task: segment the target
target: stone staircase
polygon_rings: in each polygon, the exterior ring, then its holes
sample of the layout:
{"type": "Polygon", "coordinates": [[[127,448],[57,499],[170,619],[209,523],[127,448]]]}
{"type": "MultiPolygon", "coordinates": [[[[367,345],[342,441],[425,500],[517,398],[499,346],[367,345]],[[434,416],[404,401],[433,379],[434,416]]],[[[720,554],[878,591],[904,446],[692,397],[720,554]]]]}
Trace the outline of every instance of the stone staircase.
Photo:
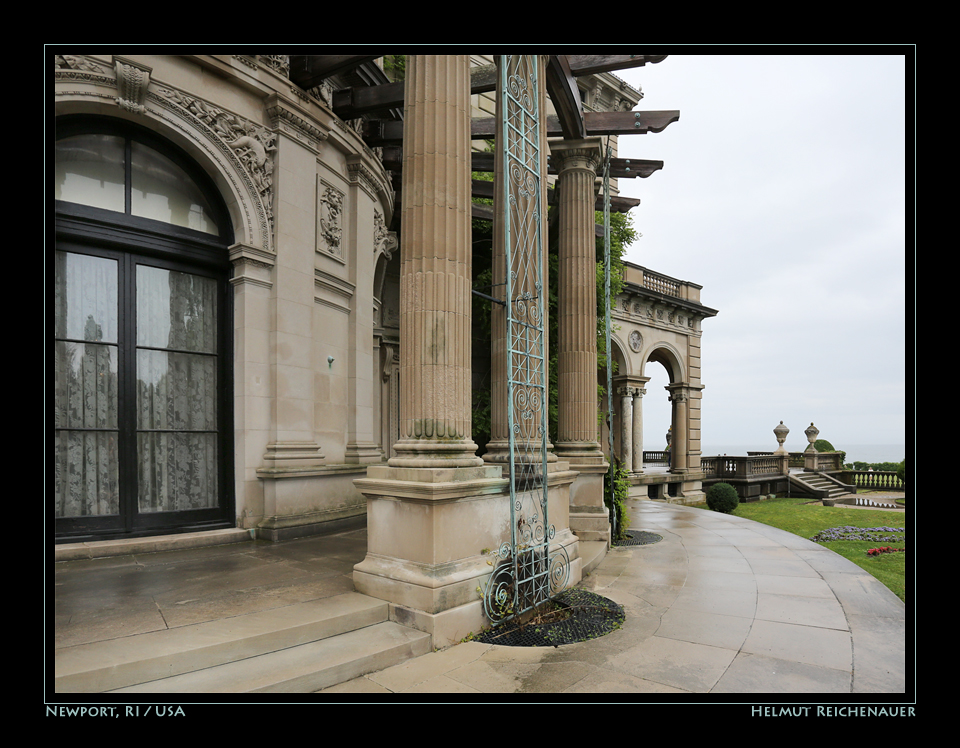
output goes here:
{"type": "Polygon", "coordinates": [[[353,592],[331,597],[214,621],[58,649],[55,656],[55,687],[57,692],[232,693],[304,693],[316,691],[432,651],[431,635],[388,621],[388,603],[353,592]]]}
{"type": "Polygon", "coordinates": [[[831,500],[855,491],[853,487],[845,485],[825,474],[812,472],[805,472],[801,473],[789,473],[793,491],[799,490],[813,497],[823,500],[831,500]]]}

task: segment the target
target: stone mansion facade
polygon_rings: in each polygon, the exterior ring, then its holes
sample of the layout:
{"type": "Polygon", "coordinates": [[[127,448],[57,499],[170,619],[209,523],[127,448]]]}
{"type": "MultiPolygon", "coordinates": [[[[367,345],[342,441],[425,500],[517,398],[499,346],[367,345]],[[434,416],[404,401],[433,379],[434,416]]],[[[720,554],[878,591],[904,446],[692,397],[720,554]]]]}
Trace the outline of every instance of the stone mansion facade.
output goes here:
{"type": "MultiPolygon", "coordinates": [[[[48,503],[55,542],[61,544],[234,528],[274,541],[367,524],[370,553],[354,574],[359,590],[405,607],[440,643],[476,626],[475,581],[489,570],[478,554],[502,535],[505,479],[494,448],[479,458],[470,434],[471,175],[486,135],[479,124],[494,114],[488,86],[477,81],[493,60],[480,54],[408,57],[405,82],[393,83],[379,59],[256,55],[159,55],[59,54],[54,56],[53,230],[45,258],[55,347],[48,503]]],[[[700,304],[700,287],[628,264],[625,289],[616,306],[615,358],[619,361],[616,450],[641,482],[642,397],[648,361],[665,364],[674,408],[672,480],[680,501],[700,497],[700,323],[717,312],[700,304]]],[[[577,541],[610,538],[601,484],[608,463],[605,436],[596,431],[597,402],[568,403],[561,394],[561,433],[550,483],[557,502],[557,542],[567,545],[575,582],[579,577],[577,541]]],[[[553,185],[561,192],[561,225],[578,211],[588,218],[568,252],[593,278],[597,173],[601,139],[587,130],[580,138],[547,133],[553,185]]],[[[609,72],[583,69],[576,77],[580,112],[632,112],[642,95],[609,72]]],[[[560,361],[565,381],[597,382],[588,341],[560,361]]],[[[560,335],[573,342],[596,330],[595,314],[560,335]]]]}

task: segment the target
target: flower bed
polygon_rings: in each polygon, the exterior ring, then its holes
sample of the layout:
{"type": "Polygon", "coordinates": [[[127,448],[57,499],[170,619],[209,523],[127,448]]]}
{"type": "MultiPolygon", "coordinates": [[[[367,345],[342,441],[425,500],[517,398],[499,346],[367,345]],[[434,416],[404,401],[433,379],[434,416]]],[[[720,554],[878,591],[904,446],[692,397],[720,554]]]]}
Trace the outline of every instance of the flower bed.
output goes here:
{"type": "Polygon", "coordinates": [[[887,546],[871,549],[866,551],[867,555],[872,556],[878,556],[884,553],[905,552],[905,548],[894,548],[887,546]]]}
{"type": "Polygon", "coordinates": [[[842,527],[829,528],[818,533],[810,539],[816,542],[825,542],[845,540],[861,540],[875,542],[892,542],[896,543],[904,541],[905,528],[892,527],[873,527],[867,528],[851,526],[840,526],[842,527]]]}

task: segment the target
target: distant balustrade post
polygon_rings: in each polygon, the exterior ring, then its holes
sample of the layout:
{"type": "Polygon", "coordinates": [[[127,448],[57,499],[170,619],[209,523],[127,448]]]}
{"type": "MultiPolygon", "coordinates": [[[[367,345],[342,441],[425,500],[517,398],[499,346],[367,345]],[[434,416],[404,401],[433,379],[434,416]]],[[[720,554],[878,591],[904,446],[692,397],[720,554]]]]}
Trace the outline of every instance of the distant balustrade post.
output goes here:
{"type": "Polygon", "coordinates": [[[818,470],[818,454],[814,444],[819,432],[812,421],[810,425],[804,432],[809,443],[804,452],[804,470],[815,472],[818,470]]]}

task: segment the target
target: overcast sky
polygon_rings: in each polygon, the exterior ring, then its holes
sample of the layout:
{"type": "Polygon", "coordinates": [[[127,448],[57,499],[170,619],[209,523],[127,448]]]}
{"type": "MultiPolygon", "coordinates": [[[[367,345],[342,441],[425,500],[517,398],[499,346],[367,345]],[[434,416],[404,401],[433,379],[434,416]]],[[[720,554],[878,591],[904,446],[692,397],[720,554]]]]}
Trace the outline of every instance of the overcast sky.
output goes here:
{"type": "MultiPolygon", "coordinates": [[[[628,251],[627,260],[662,273],[703,286],[701,302],[720,313],[702,324],[703,446],[746,445],[761,449],[777,447],[772,430],[782,420],[791,430],[786,447],[801,451],[807,444],[803,431],[812,421],[838,450],[845,444],[905,444],[913,422],[914,392],[906,393],[906,367],[913,365],[913,307],[906,293],[906,209],[914,205],[913,191],[906,189],[906,147],[912,149],[913,100],[906,102],[906,60],[900,56],[837,55],[672,55],[658,64],[616,73],[645,93],[636,110],[678,109],[681,119],[662,132],[620,138],[620,156],[664,160],[664,168],[647,179],[620,180],[621,194],[643,199],[631,212],[642,237],[628,251]]],[[[658,449],[669,422],[665,369],[651,364],[653,377],[644,399],[645,449],[658,449]]]]}

